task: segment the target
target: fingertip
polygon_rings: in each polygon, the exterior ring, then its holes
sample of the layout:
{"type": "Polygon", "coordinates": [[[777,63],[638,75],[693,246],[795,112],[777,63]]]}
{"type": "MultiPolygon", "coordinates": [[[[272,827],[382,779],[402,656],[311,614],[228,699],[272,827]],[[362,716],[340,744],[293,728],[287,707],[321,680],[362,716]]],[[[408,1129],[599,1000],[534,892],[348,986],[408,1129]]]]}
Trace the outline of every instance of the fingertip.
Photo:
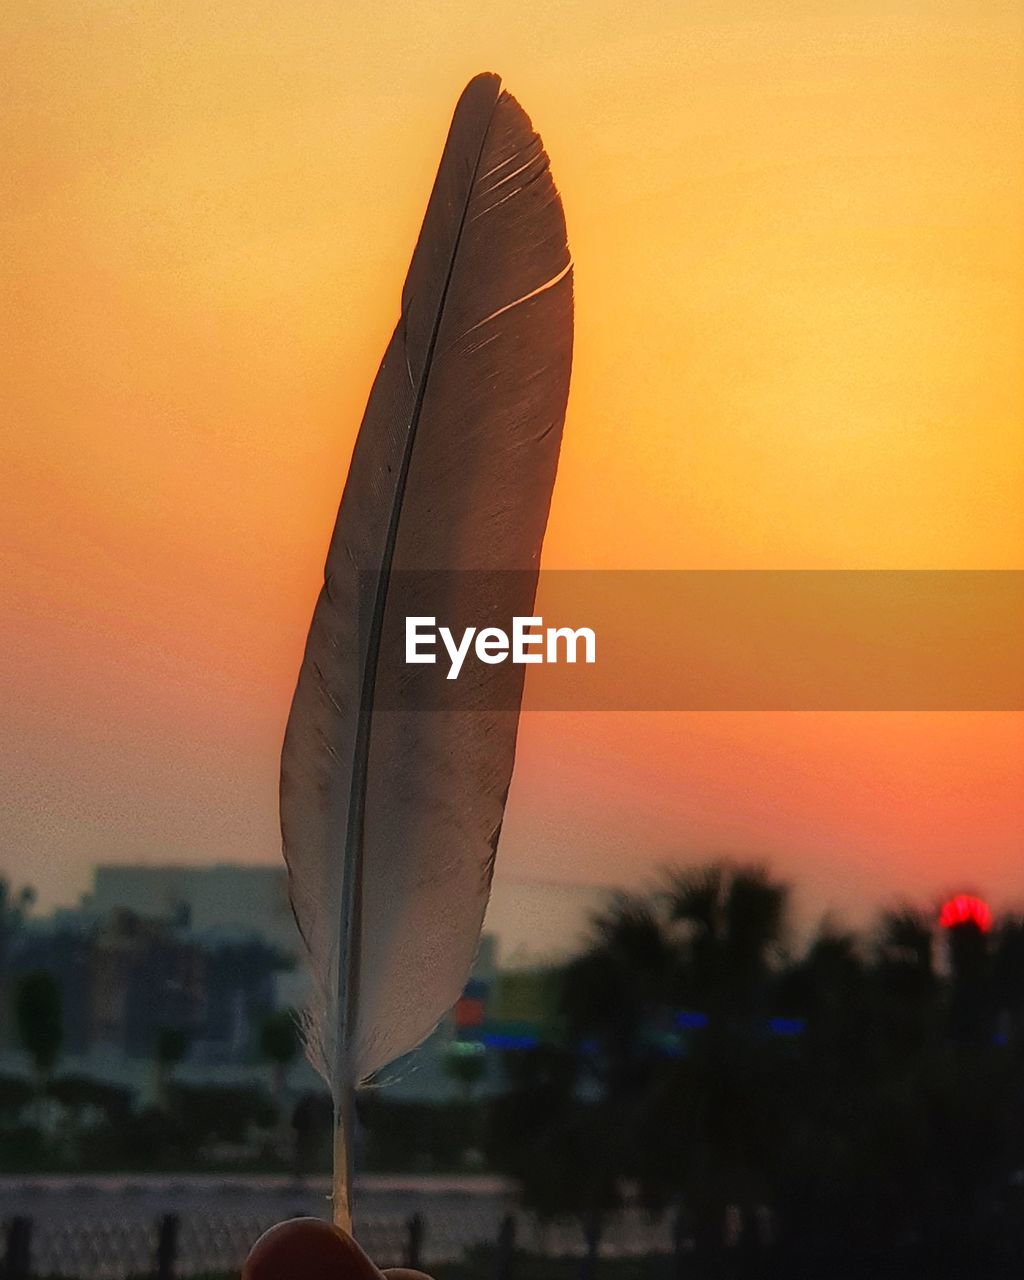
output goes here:
{"type": "Polygon", "coordinates": [[[381,1273],[350,1235],[336,1226],[317,1218],[298,1218],[279,1223],[263,1234],[252,1248],[242,1273],[242,1280],[381,1280],[381,1273]]]}

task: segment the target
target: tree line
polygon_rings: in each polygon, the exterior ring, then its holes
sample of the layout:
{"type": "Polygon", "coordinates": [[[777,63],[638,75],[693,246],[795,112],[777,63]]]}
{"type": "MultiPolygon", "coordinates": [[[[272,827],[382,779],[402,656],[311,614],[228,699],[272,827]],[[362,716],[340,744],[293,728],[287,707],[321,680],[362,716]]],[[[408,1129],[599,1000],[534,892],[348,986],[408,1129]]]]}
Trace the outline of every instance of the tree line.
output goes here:
{"type": "Polygon", "coordinates": [[[652,1212],[673,1214],[680,1276],[823,1275],[976,1275],[1019,1274],[1024,1244],[1024,917],[1008,916],[989,926],[968,915],[939,930],[936,913],[907,907],[885,913],[872,930],[855,933],[826,922],[799,952],[791,951],[790,890],[762,867],[717,863],[671,874],[649,894],[620,897],[594,921],[589,946],[560,973],[557,1033],[508,1059],[509,1089],[493,1104],[489,1130],[490,1160],[518,1178],[525,1202],[543,1216],[575,1214],[583,1224],[592,1259],[609,1215],[631,1196],[652,1212]]]}

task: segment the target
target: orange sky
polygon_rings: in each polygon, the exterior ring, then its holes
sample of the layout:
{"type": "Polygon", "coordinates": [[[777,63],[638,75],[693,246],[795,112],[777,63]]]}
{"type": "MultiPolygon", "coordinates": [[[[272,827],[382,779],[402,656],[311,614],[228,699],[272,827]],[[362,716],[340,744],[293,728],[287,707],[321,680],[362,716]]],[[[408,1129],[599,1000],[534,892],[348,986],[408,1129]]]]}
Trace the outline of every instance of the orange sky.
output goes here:
{"type": "MultiPolygon", "coordinates": [[[[542,128],[565,201],[577,281],[577,362],[545,561],[549,567],[840,568],[1020,568],[1024,557],[1024,7],[1018,0],[654,3],[324,3],[13,0],[5,9],[2,211],[4,215],[0,544],[3,566],[0,864],[60,901],[75,897],[94,858],[277,858],[275,756],[352,438],[374,370],[396,316],[400,286],[456,95],[474,71],[496,68],[542,128]]],[[[1024,825],[1024,729],[1020,715],[606,715],[529,717],[502,850],[503,871],[568,879],[634,880],[670,853],[726,848],[770,855],[819,905],[974,881],[1001,899],[1024,898],[1017,868],[1024,825]]]]}

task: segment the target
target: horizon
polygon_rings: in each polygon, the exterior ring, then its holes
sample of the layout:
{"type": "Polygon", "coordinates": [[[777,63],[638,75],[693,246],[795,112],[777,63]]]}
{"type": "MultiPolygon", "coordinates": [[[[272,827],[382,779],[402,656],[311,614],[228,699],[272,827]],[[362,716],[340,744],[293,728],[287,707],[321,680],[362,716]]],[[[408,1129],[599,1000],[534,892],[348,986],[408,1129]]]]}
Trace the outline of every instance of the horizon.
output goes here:
{"type": "MultiPolygon", "coordinates": [[[[622,893],[644,897],[657,891],[666,873],[703,867],[719,860],[731,865],[761,867],[774,877],[778,869],[769,861],[710,855],[666,861],[658,875],[629,886],[613,883],[594,884],[496,874],[481,935],[497,940],[498,969],[510,970],[557,965],[586,948],[592,918],[622,893]]],[[[779,876],[789,893],[787,944],[803,948],[823,931],[848,929],[869,937],[887,912],[908,908],[932,918],[937,931],[951,899],[976,894],[991,908],[994,921],[1024,918],[1024,884],[1017,896],[991,897],[977,880],[966,873],[958,880],[921,886],[916,893],[863,900],[856,911],[841,910],[831,903],[809,905],[800,882],[779,876]]],[[[283,863],[247,861],[128,861],[92,863],[89,878],[80,892],[65,902],[33,900],[27,917],[43,924],[57,921],[62,914],[89,910],[99,871],[141,870],[167,874],[240,870],[268,871],[285,875],[283,863]]],[[[23,884],[0,865],[0,877],[19,890],[23,884]]]]}

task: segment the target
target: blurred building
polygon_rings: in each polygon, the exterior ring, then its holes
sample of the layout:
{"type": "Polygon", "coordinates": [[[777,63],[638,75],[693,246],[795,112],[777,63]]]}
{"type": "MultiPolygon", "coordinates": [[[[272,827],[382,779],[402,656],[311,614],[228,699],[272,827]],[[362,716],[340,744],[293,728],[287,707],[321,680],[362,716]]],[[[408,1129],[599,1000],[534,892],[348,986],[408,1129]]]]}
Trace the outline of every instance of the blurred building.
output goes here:
{"type": "MultiPolygon", "coordinates": [[[[162,921],[149,919],[122,909],[113,913],[90,933],[84,955],[87,1005],[89,1011],[88,1040],[82,1049],[108,1050],[130,1058],[153,1058],[159,1032],[166,1029],[183,1032],[190,1044],[200,1032],[205,998],[205,966],[203,952],[192,940],[175,932],[162,921]]],[[[68,975],[58,974],[63,987],[68,975]]]]}
{"type": "MultiPolygon", "coordinates": [[[[190,1051],[178,1070],[184,1077],[244,1079],[264,1073],[259,1044],[261,1026],[272,1009],[302,1007],[307,996],[307,980],[287,893],[287,877],[283,866],[220,865],[204,866],[101,865],[95,869],[92,887],[75,910],[60,910],[47,920],[30,920],[5,942],[0,978],[0,1002],[8,1006],[18,976],[37,969],[52,972],[63,994],[63,1067],[146,1088],[158,1036],[164,1029],[184,1032],[190,1051]]],[[[533,1045],[551,1032],[557,1020],[557,997],[552,978],[553,967],[578,946],[593,912],[604,900],[603,890],[500,880],[495,885],[477,958],[461,998],[425,1044],[383,1073],[382,1088],[396,1096],[427,1101],[457,1096],[468,1088],[486,1092],[502,1087],[504,1052],[533,1045]]],[[[0,1048],[9,1068],[21,1070],[20,1053],[10,1034],[0,1048]]],[[[312,1087],[312,1072],[298,1064],[294,1074],[312,1087]]]]}
{"type": "Polygon", "coordinates": [[[22,931],[12,945],[7,964],[8,998],[22,975],[42,970],[52,974],[61,992],[63,1037],[62,1054],[66,1057],[151,1062],[161,1031],[182,1032],[193,1062],[212,1064],[258,1062],[260,1027],[276,1004],[276,975],[283,962],[280,952],[259,939],[201,938],[181,926],[120,908],[99,919],[65,917],[49,926],[34,925],[22,931]]]}
{"type": "Polygon", "coordinates": [[[204,866],[113,864],[95,867],[92,890],[81,898],[81,913],[102,919],[121,909],[139,916],[165,920],[200,935],[212,933],[242,937],[254,936],[290,955],[298,955],[299,939],[288,899],[287,877],[283,866],[219,864],[204,866]]]}

